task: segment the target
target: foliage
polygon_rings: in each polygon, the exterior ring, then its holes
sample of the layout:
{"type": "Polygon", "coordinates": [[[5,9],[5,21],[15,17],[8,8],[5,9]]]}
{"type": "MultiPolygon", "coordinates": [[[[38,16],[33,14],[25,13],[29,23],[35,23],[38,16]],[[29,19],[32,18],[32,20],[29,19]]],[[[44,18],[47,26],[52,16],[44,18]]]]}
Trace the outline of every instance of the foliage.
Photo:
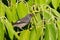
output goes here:
{"type": "Polygon", "coordinates": [[[59,11],[60,7],[60,0],[0,0],[0,40],[60,40],[60,20],[59,22],[60,18],[60,15],[59,11]],[[25,17],[27,14],[34,14],[34,15],[30,21],[30,23],[21,30],[18,28],[14,29],[13,23],[14,23],[18,20],[25,17]],[[16,31],[17,29],[17,33],[16,31]]]}

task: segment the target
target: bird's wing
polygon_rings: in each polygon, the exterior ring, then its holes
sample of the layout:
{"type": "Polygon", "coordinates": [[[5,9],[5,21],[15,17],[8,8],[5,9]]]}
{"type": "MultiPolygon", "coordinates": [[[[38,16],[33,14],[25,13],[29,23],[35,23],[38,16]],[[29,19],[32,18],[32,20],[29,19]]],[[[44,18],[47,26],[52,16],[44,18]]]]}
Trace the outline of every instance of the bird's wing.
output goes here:
{"type": "Polygon", "coordinates": [[[15,24],[12,26],[17,27],[21,28],[20,29],[29,23],[21,23],[19,24],[15,24]]]}

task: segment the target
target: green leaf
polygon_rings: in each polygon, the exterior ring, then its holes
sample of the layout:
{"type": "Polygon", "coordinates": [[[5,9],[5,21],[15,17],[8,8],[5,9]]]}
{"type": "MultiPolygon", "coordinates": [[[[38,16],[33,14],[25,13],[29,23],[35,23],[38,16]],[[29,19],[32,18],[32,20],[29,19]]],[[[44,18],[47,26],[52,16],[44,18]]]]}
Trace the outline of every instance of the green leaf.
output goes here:
{"type": "Polygon", "coordinates": [[[35,0],[35,4],[39,4],[40,6],[40,0],[35,0]]]}
{"type": "Polygon", "coordinates": [[[19,19],[25,17],[28,13],[28,9],[24,3],[22,2],[20,2],[17,6],[17,10],[19,18],[19,19]]]}
{"type": "Polygon", "coordinates": [[[57,8],[59,5],[59,0],[52,0],[52,4],[55,9],[57,9],[57,8]]]}
{"type": "Polygon", "coordinates": [[[3,23],[2,24],[2,19],[0,19],[0,40],[4,40],[4,27],[5,27],[3,23]]]}
{"type": "Polygon", "coordinates": [[[20,35],[20,40],[29,40],[30,32],[29,30],[23,30],[20,35]]]}
{"type": "Polygon", "coordinates": [[[41,19],[40,12],[35,14],[35,18],[36,18],[36,20],[35,21],[36,21],[36,24],[34,23],[36,28],[36,33],[37,33],[37,40],[39,40],[43,33],[43,27],[42,27],[43,25],[42,19],[41,19]],[[37,20],[37,21],[36,20],[37,20]]]}
{"type": "Polygon", "coordinates": [[[16,0],[11,0],[11,2],[14,6],[16,4],[16,0]]]}
{"type": "Polygon", "coordinates": [[[14,24],[18,19],[16,8],[16,5],[13,5],[9,8],[11,9],[11,13],[13,20],[12,20],[14,24]]]}
{"type": "Polygon", "coordinates": [[[59,4],[60,2],[60,0],[59,0],[59,4]]]}
{"type": "Polygon", "coordinates": [[[35,17],[36,15],[36,19],[38,22],[42,20],[41,19],[40,12],[39,12],[37,13],[36,13],[35,17]]]}
{"type": "Polygon", "coordinates": [[[3,16],[5,16],[5,9],[3,8],[5,8],[2,2],[0,2],[0,17],[3,16]]]}
{"type": "Polygon", "coordinates": [[[58,40],[60,40],[60,20],[58,18],[57,22],[58,30],[58,40]]]}
{"type": "Polygon", "coordinates": [[[27,2],[29,6],[32,6],[34,4],[34,0],[30,0],[27,2]]]}
{"type": "Polygon", "coordinates": [[[13,35],[14,37],[15,31],[13,29],[13,27],[11,23],[6,19],[4,19],[3,22],[5,25],[8,31],[9,36],[11,40],[13,40],[13,35]]]}
{"type": "Polygon", "coordinates": [[[46,0],[46,4],[51,4],[49,3],[53,0],[46,0]]]}
{"type": "Polygon", "coordinates": [[[30,40],[37,40],[37,33],[35,28],[32,28],[31,32],[30,33],[30,40]]]}
{"type": "Polygon", "coordinates": [[[42,35],[43,35],[43,28],[41,22],[38,24],[41,24],[36,26],[37,38],[39,40],[42,35]]]}
{"type": "Polygon", "coordinates": [[[50,23],[46,23],[45,28],[46,26],[45,33],[45,40],[56,40],[56,31],[55,26],[53,22],[48,22],[50,23]]]}
{"type": "Polygon", "coordinates": [[[45,11],[43,16],[46,21],[50,21],[48,20],[52,18],[52,17],[51,13],[47,11],[45,11]]]}
{"type": "Polygon", "coordinates": [[[46,0],[35,0],[35,4],[41,4],[39,5],[46,4],[46,0]]]}
{"type": "Polygon", "coordinates": [[[11,10],[6,6],[5,7],[6,10],[5,10],[7,17],[10,22],[13,22],[13,19],[11,10]]]}
{"type": "Polygon", "coordinates": [[[46,4],[46,0],[40,0],[40,5],[45,4],[46,4]]]}
{"type": "Polygon", "coordinates": [[[1,3],[2,0],[0,0],[1,3]]]}
{"type": "Polygon", "coordinates": [[[60,13],[54,9],[51,9],[51,10],[55,16],[60,18],[60,13]]]}

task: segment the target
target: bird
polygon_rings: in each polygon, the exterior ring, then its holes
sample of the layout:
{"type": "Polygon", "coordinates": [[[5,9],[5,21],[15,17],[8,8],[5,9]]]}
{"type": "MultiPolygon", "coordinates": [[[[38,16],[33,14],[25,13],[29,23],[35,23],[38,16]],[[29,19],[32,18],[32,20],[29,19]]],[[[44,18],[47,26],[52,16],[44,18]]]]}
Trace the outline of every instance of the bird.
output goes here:
{"type": "Polygon", "coordinates": [[[34,15],[35,14],[30,13],[32,14],[28,14],[24,17],[20,19],[13,24],[14,27],[17,27],[21,29],[29,23],[31,19],[34,15]]]}

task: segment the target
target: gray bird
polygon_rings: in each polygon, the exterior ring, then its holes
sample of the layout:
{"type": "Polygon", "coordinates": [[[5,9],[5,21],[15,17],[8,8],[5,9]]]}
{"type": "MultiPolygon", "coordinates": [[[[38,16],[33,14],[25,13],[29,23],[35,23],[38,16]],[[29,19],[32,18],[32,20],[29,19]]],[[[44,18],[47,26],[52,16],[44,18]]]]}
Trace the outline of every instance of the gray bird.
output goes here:
{"type": "Polygon", "coordinates": [[[23,29],[21,28],[25,26],[30,22],[31,18],[35,15],[31,14],[26,15],[24,18],[23,18],[19,20],[15,23],[12,25],[15,27],[19,27],[21,29],[23,29]]]}

